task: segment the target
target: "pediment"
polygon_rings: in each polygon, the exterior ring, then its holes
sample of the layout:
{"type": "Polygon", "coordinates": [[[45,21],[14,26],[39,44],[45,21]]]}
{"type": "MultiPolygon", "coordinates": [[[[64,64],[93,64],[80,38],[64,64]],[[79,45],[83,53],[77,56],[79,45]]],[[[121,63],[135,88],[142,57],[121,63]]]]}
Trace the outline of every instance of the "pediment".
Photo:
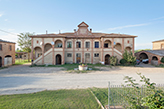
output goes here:
{"type": "Polygon", "coordinates": [[[88,25],[84,22],[81,23],[77,26],[80,27],[89,27],[89,25],[88,25]]]}

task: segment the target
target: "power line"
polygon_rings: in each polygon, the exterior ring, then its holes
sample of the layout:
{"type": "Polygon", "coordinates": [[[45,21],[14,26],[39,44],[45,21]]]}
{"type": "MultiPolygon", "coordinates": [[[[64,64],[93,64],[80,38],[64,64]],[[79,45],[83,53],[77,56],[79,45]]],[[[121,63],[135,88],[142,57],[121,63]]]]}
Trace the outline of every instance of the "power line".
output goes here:
{"type": "Polygon", "coordinates": [[[1,32],[3,32],[14,35],[18,35],[14,33],[13,33],[0,29],[1,32]]]}

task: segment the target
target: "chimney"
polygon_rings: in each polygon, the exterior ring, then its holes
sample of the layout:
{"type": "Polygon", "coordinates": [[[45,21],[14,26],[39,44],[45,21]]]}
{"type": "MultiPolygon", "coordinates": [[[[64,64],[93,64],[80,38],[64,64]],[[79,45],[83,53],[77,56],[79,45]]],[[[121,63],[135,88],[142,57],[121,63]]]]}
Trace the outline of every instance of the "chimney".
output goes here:
{"type": "Polygon", "coordinates": [[[46,34],[48,34],[48,31],[46,29],[46,34]]]}
{"type": "Polygon", "coordinates": [[[76,29],[74,29],[74,32],[76,32],[76,29]]]}
{"type": "Polygon", "coordinates": [[[92,29],[90,27],[90,32],[92,32],[92,29]]]}

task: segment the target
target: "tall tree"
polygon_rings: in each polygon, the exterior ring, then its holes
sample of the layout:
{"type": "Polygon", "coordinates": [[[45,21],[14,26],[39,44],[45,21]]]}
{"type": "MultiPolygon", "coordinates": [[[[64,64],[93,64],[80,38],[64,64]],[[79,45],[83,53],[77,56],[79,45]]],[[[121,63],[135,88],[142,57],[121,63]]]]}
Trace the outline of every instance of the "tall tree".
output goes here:
{"type": "Polygon", "coordinates": [[[18,42],[17,40],[18,44],[18,45],[21,49],[23,51],[28,53],[28,61],[30,61],[30,57],[29,59],[30,55],[31,49],[31,38],[28,36],[34,35],[34,33],[30,33],[28,32],[26,33],[20,33],[18,36],[18,42]]]}

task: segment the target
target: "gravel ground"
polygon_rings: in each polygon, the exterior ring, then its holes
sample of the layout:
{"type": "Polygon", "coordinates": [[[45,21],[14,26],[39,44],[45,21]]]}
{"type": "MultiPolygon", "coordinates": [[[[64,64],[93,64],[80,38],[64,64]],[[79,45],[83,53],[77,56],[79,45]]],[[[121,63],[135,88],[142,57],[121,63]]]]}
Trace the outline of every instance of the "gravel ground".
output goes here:
{"type": "Polygon", "coordinates": [[[0,95],[10,94],[31,93],[46,90],[68,89],[84,88],[93,87],[100,87],[100,88],[104,87],[108,87],[108,82],[109,80],[112,85],[122,85],[120,84],[125,82],[123,80],[124,76],[131,76],[135,78],[139,81],[139,76],[135,73],[141,73],[150,78],[152,82],[154,82],[158,84],[164,84],[164,68],[161,68],[153,67],[149,65],[144,66],[144,67],[140,66],[136,67],[124,67],[100,68],[104,70],[102,71],[96,71],[88,73],[82,73],[78,74],[74,73],[67,73],[66,71],[62,71],[60,67],[59,68],[55,67],[29,67],[29,64],[24,64],[26,65],[13,66],[3,69],[0,70],[0,95]]]}

